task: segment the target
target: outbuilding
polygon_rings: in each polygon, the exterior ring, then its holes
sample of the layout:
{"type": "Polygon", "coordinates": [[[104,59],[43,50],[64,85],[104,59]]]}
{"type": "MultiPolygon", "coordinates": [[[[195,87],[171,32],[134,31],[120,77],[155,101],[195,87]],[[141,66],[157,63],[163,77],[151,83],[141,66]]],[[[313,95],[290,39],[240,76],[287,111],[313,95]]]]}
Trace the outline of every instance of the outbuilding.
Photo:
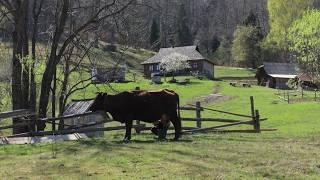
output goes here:
{"type": "Polygon", "coordinates": [[[288,88],[287,83],[289,80],[298,77],[300,71],[298,65],[294,63],[276,63],[264,62],[262,66],[258,67],[256,74],[256,77],[259,85],[268,87],[273,88],[286,89],[288,88]]]}
{"type": "Polygon", "coordinates": [[[202,56],[197,46],[182,46],[184,47],[179,47],[161,48],[157,54],[152,57],[141,63],[144,67],[144,73],[145,77],[150,78],[152,74],[161,74],[161,69],[160,64],[165,57],[170,56],[170,55],[175,53],[180,54],[184,57],[183,61],[187,61],[189,64],[191,68],[187,70],[184,71],[184,73],[189,73],[190,75],[190,72],[198,73],[205,76],[210,79],[214,79],[214,63],[202,56]]]}
{"type": "Polygon", "coordinates": [[[102,68],[98,68],[94,67],[93,69],[92,67],[92,82],[96,84],[102,83],[115,82],[121,82],[125,81],[126,68],[124,67],[116,67],[102,68]]]}
{"type": "MultiPolygon", "coordinates": [[[[105,120],[105,114],[101,113],[97,113],[90,115],[86,116],[78,117],[73,118],[64,120],[65,128],[66,129],[70,128],[70,126],[73,127],[77,127],[85,125],[94,124],[98,122],[101,122],[105,120]]],[[[66,109],[63,114],[63,116],[71,115],[76,114],[82,114],[88,112],[90,108],[94,101],[93,99],[85,99],[83,100],[73,100],[67,105],[66,109]]],[[[85,133],[88,137],[92,137],[103,136],[105,132],[101,131],[97,131],[99,132],[91,132],[85,133]]],[[[90,128],[95,128],[93,127],[99,128],[104,127],[104,124],[97,124],[99,125],[90,126],[90,128]]]]}

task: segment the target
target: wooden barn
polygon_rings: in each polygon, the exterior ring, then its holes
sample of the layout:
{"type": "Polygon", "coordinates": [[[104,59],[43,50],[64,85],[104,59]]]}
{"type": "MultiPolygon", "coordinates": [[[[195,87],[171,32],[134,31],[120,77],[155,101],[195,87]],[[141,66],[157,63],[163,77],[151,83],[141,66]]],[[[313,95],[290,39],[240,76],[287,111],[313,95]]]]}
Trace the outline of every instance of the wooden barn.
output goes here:
{"type": "Polygon", "coordinates": [[[121,82],[125,81],[126,68],[124,67],[118,67],[100,68],[94,68],[96,67],[92,68],[92,82],[96,84],[100,83],[113,82],[121,82]]]}
{"type": "Polygon", "coordinates": [[[157,54],[145,61],[141,63],[144,67],[144,73],[145,77],[150,78],[152,74],[156,74],[161,73],[160,67],[160,63],[161,63],[163,58],[170,55],[170,54],[177,53],[182,55],[185,57],[184,61],[188,61],[190,65],[191,69],[189,70],[185,70],[185,73],[196,72],[209,78],[209,79],[213,79],[214,77],[214,63],[202,56],[197,46],[186,46],[182,47],[161,48],[157,54]]]}
{"type": "MultiPolygon", "coordinates": [[[[67,105],[66,109],[63,114],[63,116],[65,116],[75,114],[82,114],[88,111],[94,100],[92,99],[88,99],[90,100],[73,100],[67,105]]],[[[65,119],[64,122],[65,125],[78,126],[84,125],[85,124],[89,124],[102,121],[106,118],[104,114],[102,113],[100,114],[95,114],[87,116],[81,117],[77,117],[69,119],[65,119]]],[[[103,136],[105,132],[101,131],[98,131],[100,132],[94,132],[84,133],[89,137],[103,136]]],[[[104,127],[104,124],[100,124],[98,125],[92,126],[89,128],[98,127],[104,127]]],[[[69,126],[65,126],[65,129],[68,129],[69,126]]]]}
{"type": "Polygon", "coordinates": [[[270,63],[264,62],[262,66],[258,67],[256,74],[256,77],[258,81],[258,84],[262,86],[266,86],[272,88],[286,89],[288,88],[287,83],[289,79],[293,79],[297,77],[298,76],[300,71],[298,65],[294,63],[270,63]]]}

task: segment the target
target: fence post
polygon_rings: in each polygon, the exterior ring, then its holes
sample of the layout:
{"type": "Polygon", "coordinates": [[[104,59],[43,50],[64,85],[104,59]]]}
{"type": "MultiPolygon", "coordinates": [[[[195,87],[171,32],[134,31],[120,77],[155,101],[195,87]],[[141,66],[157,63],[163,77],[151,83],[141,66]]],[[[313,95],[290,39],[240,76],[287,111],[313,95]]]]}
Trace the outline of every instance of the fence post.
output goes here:
{"type": "Polygon", "coordinates": [[[196,114],[197,128],[201,128],[201,106],[200,102],[196,102],[196,114]]]}
{"type": "Polygon", "coordinates": [[[53,121],[51,122],[52,124],[51,123],[52,127],[52,132],[55,132],[56,131],[56,127],[55,123],[57,122],[53,121]]]}
{"type": "Polygon", "coordinates": [[[254,100],[253,96],[250,96],[250,103],[251,109],[252,123],[254,130],[255,128],[255,115],[254,104],[254,100]]]}
{"type": "Polygon", "coordinates": [[[290,103],[290,95],[288,90],[287,92],[287,99],[289,105],[290,103]]]}
{"type": "Polygon", "coordinates": [[[254,100],[253,96],[250,96],[250,100],[251,110],[252,119],[253,118],[255,117],[254,106],[254,100]]]}
{"type": "Polygon", "coordinates": [[[315,101],[317,101],[317,90],[315,88],[314,92],[315,90],[315,101]]]}
{"type": "MultiPolygon", "coordinates": [[[[136,125],[140,125],[140,121],[138,120],[136,120],[136,125]]],[[[140,90],[140,87],[135,87],[135,90],[138,90],[136,91],[140,90]]],[[[141,131],[137,131],[135,132],[139,134],[140,132],[141,131]]]]}
{"type": "Polygon", "coordinates": [[[260,127],[260,117],[259,110],[255,110],[254,124],[253,122],[254,126],[254,130],[258,133],[260,133],[261,132],[260,127]]]}

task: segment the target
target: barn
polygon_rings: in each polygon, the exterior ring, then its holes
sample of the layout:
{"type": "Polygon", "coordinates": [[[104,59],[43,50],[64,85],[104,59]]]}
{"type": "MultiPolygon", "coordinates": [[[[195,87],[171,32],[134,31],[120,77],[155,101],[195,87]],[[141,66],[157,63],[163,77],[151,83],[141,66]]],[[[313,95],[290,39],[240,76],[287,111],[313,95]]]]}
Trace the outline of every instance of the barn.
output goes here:
{"type": "Polygon", "coordinates": [[[293,79],[297,77],[300,73],[299,74],[300,71],[298,65],[294,63],[276,63],[264,62],[262,66],[258,67],[256,74],[256,77],[259,85],[268,87],[273,88],[286,89],[288,88],[287,83],[289,79],[293,79]]]}
{"type": "Polygon", "coordinates": [[[92,83],[99,84],[99,83],[114,82],[121,82],[125,81],[125,77],[126,69],[125,67],[114,67],[102,68],[98,68],[94,67],[93,69],[92,67],[92,83]]]}
{"type": "Polygon", "coordinates": [[[182,46],[184,47],[179,47],[161,48],[157,54],[152,57],[141,63],[144,67],[144,73],[145,77],[150,78],[152,74],[157,74],[161,73],[160,64],[161,63],[163,58],[169,56],[174,53],[180,54],[187,58],[183,59],[189,62],[191,69],[189,70],[185,70],[184,73],[197,72],[205,76],[210,79],[214,79],[214,63],[202,56],[197,46],[182,46]]]}
{"type": "MultiPolygon", "coordinates": [[[[64,111],[63,116],[65,116],[75,114],[82,114],[86,112],[88,112],[90,107],[94,101],[93,99],[90,99],[86,100],[73,100],[66,106],[66,110],[64,111]]],[[[92,124],[96,122],[100,122],[104,120],[106,118],[104,114],[100,113],[98,114],[94,114],[87,116],[71,118],[72,119],[65,119],[64,122],[65,125],[78,126],[84,125],[87,124],[92,124]]],[[[98,132],[94,132],[84,133],[89,137],[103,136],[104,132],[103,131],[99,131],[98,132]]],[[[95,128],[104,127],[104,124],[100,124],[98,125],[92,126],[89,128],[97,127],[95,128]]],[[[67,128],[71,126],[65,126],[65,129],[69,129],[67,128]]]]}

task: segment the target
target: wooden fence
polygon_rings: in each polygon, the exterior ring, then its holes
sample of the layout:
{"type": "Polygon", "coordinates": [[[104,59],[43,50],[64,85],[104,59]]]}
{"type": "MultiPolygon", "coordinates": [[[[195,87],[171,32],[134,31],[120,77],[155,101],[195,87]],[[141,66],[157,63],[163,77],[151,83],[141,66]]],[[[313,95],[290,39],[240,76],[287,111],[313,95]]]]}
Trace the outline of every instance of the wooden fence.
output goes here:
{"type": "Polygon", "coordinates": [[[254,101],[253,97],[250,97],[250,108],[251,114],[247,115],[224,111],[210,108],[202,107],[200,102],[196,102],[196,104],[194,105],[190,104],[186,106],[180,108],[180,110],[189,111],[194,111],[195,113],[195,118],[188,118],[182,117],[181,120],[184,121],[189,121],[196,122],[196,129],[192,129],[184,131],[182,132],[185,133],[189,133],[209,131],[232,132],[249,132],[260,133],[262,129],[260,127],[261,120],[262,121],[268,120],[266,118],[262,119],[260,116],[259,110],[256,110],[254,106],[254,101]],[[215,112],[215,114],[223,114],[230,115],[236,117],[238,117],[238,119],[233,119],[214,117],[202,117],[202,112],[205,111],[215,112]],[[252,126],[252,129],[246,130],[227,130],[221,129],[227,127],[236,126],[239,125],[248,125],[252,126]],[[219,125],[208,127],[203,128],[202,125],[203,122],[215,122],[226,123],[228,124],[219,125]],[[243,120],[239,120],[240,118],[244,118],[243,120]]]}
{"type": "MultiPolygon", "coordinates": [[[[186,106],[180,107],[181,111],[195,111],[195,117],[181,117],[181,120],[186,122],[189,121],[196,122],[196,127],[188,127],[184,126],[182,132],[183,134],[190,133],[211,131],[228,132],[236,132],[257,133],[261,133],[260,122],[268,119],[262,119],[260,116],[259,110],[256,110],[254,106],[254,101],[253,97],[250,97],[250,108],[251,114],[247,115],[229,112],[224,111],[210,108],[202,107],[200,102],[196,102],[196,105],[190,104],[186,106]],[[239,118],[237,119],[232,119],[213,117],[202,117],[202,112],[206,111],[215,112],[215,114],[224,114],[234,116],[239,118]],[[221,128],[224,128],[238,125],[247,125],[252,126],[252,129],[244,130],[225,130],[221,128]],[[221,125],[217,125],[203,128],[202,125],[203,122],[221,122],[226,124],[221,125]],[[238,119],[242,118],[242,120],[238,119]]],[[[98,128],[93,126],[112,122],[112,119],[108,118],[102,121],[85,124],[81,124],[74,126],[69,125],[65,125],[67,129],[60,130],[56,130],[55,127],[58,124],[57,121],[78,117],[82,117],[92,115],[96,113],[90,112],[87,113],[70,115],[61,117],[36,119],[36,120],[29,118],[24,118],[23,122],[14,125],[4,126],[0,127],[0,130],[6,129],[10,129],[15,127],[24,126],[29,123],[30,125],[36,121],[42,121],[48,124],[53,125],[51,131],[37,131],[36,129],[32,132],[23,133],[19,134],[15,134],[8,137],[20,137],[33,136],[54,135],[58,135],[76,133],[82,133],[102,131],[108,131],[121,130],[125,129],[125,126],[107,127],[102,127],[98,128]]],[[[6,118],[11,118],[13,117],[18,118],[30,116],[34,116],[35,114],[27,110],[18,110],[16,111],[0,113],[0,120],[6,118]]],[[[145,125],[147,124],[142,124],[138,121],[136,125],[133,125],[133,127],[136,131],[138,133],[145,130],[149,130],[152,128],[145,125]]]]}
{"type": "Polygon", "coordinates": [[[288,103],[289,104],[294,102],[307,101],[320,101],[320,91],[317,89],[316,89],[312,91],[306,91],[302,89],[300,90],[278,90],[277,94],[278,98],[288,103]]]}

